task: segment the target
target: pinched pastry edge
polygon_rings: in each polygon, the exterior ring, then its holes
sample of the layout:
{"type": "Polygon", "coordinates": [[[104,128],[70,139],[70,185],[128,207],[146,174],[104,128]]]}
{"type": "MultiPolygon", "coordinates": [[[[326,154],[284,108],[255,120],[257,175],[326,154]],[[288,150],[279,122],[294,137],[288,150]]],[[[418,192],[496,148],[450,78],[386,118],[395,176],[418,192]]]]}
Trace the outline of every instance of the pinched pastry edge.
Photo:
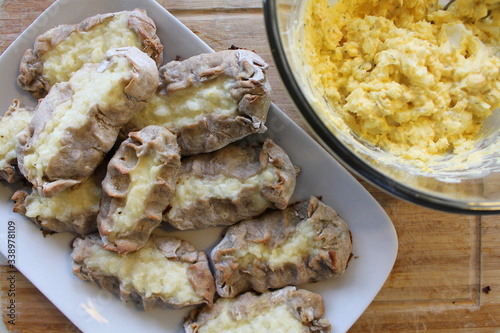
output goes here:
{"type": "Polygon", "coordinates": [[[215,270],[216,285],[218,294],[224,297],[231,297],[247,291],[263,292],[269,289],[275,289],[290,285],[296,286],[307,283],[322,281],[334,276],[339,276],[344,273],[351,255],[352,247],[351,234],[347,225],[333,209],[322,202],[316,196],[290,206],[282,211],[269,212],[251,220],[246,220],[228,228],[222,241],[212,250],[211,257],[215,270]],[[250,266],[240,267],[237,256],[231,255],[236,251],[244,251],[252,243],[266,246],[272,249],[277,248],[285,243],[294,233],[300,222],[312,224],[314,231],[313,237],[321,247],[315,249],[315,253],[306,255],[299,264],[287,262],[273,269],[265,259],[256,257],[250,266]]]}
{"type": "MultiPolygon", "coordinates": [[[[17,80],[19,86],[23,89],[31,93],[35,98],[44,98],[55,83],[48,82],[43,75],[43,63],[42,56],[51,50],[57,45],[69,37],[73,33],[85,32],[91,29],[117,14],[118,13],[108,13],[106,14],[99,14],[88,18],[77,24],[66,24],[60,25],[49,30],[37,37],[33,49],[26,50],[21,60],[20,67],[20,73],[17,80]]],[[[163,60],[163,46],[159,38],[156,34],[156,26],[153,20],[149,18],[145,10],[139,9],[135,9],[130,12],[128,22],[129,28],[135,32],[141,41],[143,46],[141,50],[147,54],[154,60],[159,68],[163,60]]]]}
{"type": "Polygon", "coordinates": [[[177,177],[181,164],[179,150],[175,136],[165,128],[151,125],[137,132],[129,132],[129,139],[123,141],[117,151],[108,164],[106,176],[102,184],[103,192],[98,219],[98,227],[106,249],[116,251],[121,254],[136,250],[146,243],[151,233],[162,221],[162,215],[174,194],[177,177]],[[131,189],[131,174],[137,166],[140,158],[152,154],[157,156],[157,165],[162,167],[157,174],[155,182],[149,190],[143,206],[140,219],[134,223],[134,227],[124,233],[116,232],[112,216],[120,209],[124,207],[131,189]]]}

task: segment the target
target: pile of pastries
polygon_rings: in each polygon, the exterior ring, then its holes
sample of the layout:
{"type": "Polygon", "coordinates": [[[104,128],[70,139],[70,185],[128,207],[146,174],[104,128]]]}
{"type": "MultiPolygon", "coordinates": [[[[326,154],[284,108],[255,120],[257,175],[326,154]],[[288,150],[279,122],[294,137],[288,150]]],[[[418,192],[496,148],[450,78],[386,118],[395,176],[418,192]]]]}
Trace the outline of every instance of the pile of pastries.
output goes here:
{"type": "Polygon", "coordinates": [[[271,89],[266,77],[267,63],[252,51],[233,49],[163,62],[163,46],[157,35],[155,22],[141,9],[92,16],[78,24],[57,26],[38,37],[33,48],[26,51],[20,62],[18,85],[39,101],[32,110],[16,99],[0,121],[0,178],[20,186],[11,197],[15,202],[14,211],[32,220],[46,232],[70,232],[78,234],[72,242],[72,268],[75,275],[117,293],[123,302],[131,301],[144,308],[197,306],[183,324],[186,332],[230,331],[245,325],[258,329],[264,322],[269,331],[297,328],[301,331],[328,332],[331,324],[325,319],[322,295],[295,288],[300,285],[343,275],[351,255],[351,236],[347,225],[333,209],[314,196],[297,203],[290,203],[300,170],[283,149],[270,139],[256,134],[266,132],[265,122],[271,102],[271,89]],[[223,238],[209,254],[184,240],[173,236],[165,226],[185,231],[221,226],[226,228],[223,238]]]}

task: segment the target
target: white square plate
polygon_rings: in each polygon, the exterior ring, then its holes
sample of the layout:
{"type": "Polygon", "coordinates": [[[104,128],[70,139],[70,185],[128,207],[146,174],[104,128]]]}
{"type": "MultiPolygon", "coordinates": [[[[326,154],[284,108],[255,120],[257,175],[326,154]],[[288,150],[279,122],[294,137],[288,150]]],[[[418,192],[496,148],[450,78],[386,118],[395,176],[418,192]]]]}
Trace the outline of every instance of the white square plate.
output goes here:
{"type": "MultiPolygon", "coordinates": [[[[333,332],[345,332],[361,315],[377,294],[390,273],[397,255],[397,237],[391,221],[376,201],[340,164],[273,104],[268,117],[266,136],[270,137],[286,150],[292,160],[301,170],[293,200],[304,199],[311,195],[321,196],[324,202],[335,208],[349,225],[353,239],[353,257],[344,276],[315,284],[311,284],[301,287],[323,294],[326,310],[325,316],[332,324],[333,332]]],[[[12,212],[13,202],[9,199],[16,187],[1,181],[0,186],[0,250],[6,257],[8,253],[8,225],[15,225],[15,253],[16,267],[82,331],[95,333],[102,332],[182,332],[182,320],[190,309],[178,310],[158,309],[148,313],[121,303],[117,297],[93,284],[79,280],[71,273],[70,252],[70,243],[74,235],[67,233],[52,235],[44,238],[38,227],[28,220],[12,212]]],[[[36,36],[56,25],[66,23],[77,23],[85,18],[96,14],[143,8],[156,23],[159,37],[166,46],[164,60],[169,61],[178,56],[183,59],[196,54],[212,51],[207,45],[154,0],[59,0],[52,5],[0,56],[0,110],[5,111],[15,98],[28,105],[35,105],[36,101],[17,87],[16,81],[20,59],[25,50],[32,47],[36,36]]],[[[172,232],[202,249],[210,250],[220,238],[221,227],[197,231],[172,232]]]]}

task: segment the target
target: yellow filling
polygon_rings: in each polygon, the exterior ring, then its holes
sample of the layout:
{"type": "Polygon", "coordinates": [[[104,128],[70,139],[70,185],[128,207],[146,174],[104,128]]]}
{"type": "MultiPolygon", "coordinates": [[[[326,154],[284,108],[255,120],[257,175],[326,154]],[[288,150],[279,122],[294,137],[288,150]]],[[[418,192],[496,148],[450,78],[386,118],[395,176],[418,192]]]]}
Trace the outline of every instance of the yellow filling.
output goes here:
{"type": "Polygon", "coordinates": [[[472,1],[463,0],[446,11],[440,10],[436,0],[385,0],[376,2],[365,0],[341,0],[331,7],[328,0],[309,0],[305,10],[303,32],[306,62],[311,69],[311,79],[318,92],[326,98],[335,111],[322,109],[322,116],[331,123],[342,129],[341,121],[357,135],[368,142],[403,158],[427,160],[433,156],[470,150],[473,146],[483,122],[500,104],[500,60],[498,8],[493,11],[492,17],[474,21],[464,19],[461,15],[474,8],[483,14],[486,10],[472,1]],[[496,23],[489,24],[484,20],[496,18],[496,23]]]}
{"type": "Polygon", "coordinates": [[[129,12],[120,12],[89,30],[85,32],[80,32],[72,33],[69,37],[58,44],[51,50],[41,57],[44,62],[43,75],[47,80],[53,84],[60,82],[65,82],[69,80],[71,74],[81,68],[84,63],[99,63],[106,58],[106,53],[109,49],[121,47],[132,46],[142,49],[141,43],[136,33],[128,27],[128,22],[129,12]]]}
{"type": "Polygon", "coordinates": [[[140,157],[136,166],[130,173],[131,181],[129,188],[129,193],[126,199],[125,205],[115,211],[111,218],[114,222],[114,233],[126,232],[126,231],[135,226],[138,221],[144,214],[144,204],[153,186],[157,181],[157,176],[162,166],[157,160],[155,154],[150,153],[150,154],[140,157]]]}
{"type": "Polygon", "coordinates": [[[188,280],[187,269],[190,264],[166,259],[164,254],[155,247],[155,243],[150,241],[142,248],[134,252],[123,255],[120,255],[113,251],[104,250],[99,245],[93,245],[92,250],[84,261],[85,265],[92,270],[104,274],[116,276],[126,287],[134,289],[148,297],[154,295],[158,295],[175,300],[177,302],[189,302],[200,301],[201,297],[196,294],[188,280]]]}
{"type": "Polygon", "coordinates": [[[161,125],[173,130],[197,123],[205,114],[226,115],[230,116],[238,114],[238,106],[237,102],[231,95],[230,91],[235,81],[233,78],[221,76],[198,86],[192,86],[189,88],[164,95],[156,94],[142,110],[137,113],[130,122],[140,128],[150,125],[161,125]]]}
{"type": "Polygon", "coordinates": [[[220,333],[224,332],[239,333],[252,333],[257,332],[268,333],[276,333],[280,332],[287,333],[300,333],[309,332],[309,329],[292,315],[285,304],[281,304],[270,308],[260,308],[250,309],[247,318],[236,318],[229,313],[232,308],[232,304],[230,299],[220,299],[218,302],[224,303],[224,310],[218,316],[198,328],[198,333],[220,333]]]}

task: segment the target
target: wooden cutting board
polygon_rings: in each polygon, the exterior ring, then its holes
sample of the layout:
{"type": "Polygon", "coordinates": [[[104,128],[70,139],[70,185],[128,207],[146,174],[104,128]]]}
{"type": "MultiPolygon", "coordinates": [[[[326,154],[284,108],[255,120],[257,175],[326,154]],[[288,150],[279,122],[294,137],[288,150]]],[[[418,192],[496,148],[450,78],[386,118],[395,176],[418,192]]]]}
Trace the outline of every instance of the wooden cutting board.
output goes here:
{"type": "MultiPolygon", "coordinates": [[[[399,253],[393,271],[375,300],[352,328],[351,332],[500,332],[500,216],[466,216],[438,212],[398,200],[368,185],[363,183],[389,215],[395,226],[399,239],[399,253]]],[[[283,86],[273,63],[264,27],[261,0],[160,0],[159,2],[214,49],[219,50],[226,49],[232,45],[254,50],[271,64],[269,75],[274,91],[274,102],[291,118],[307,130],[283,86]]],[[[77,328],[73,325],[29,282],[20,273],[16,273],[16,310],[18,315],[15,326],[8,323],[9,285],[10,268],[4,264],[0,269],[2,318],[6,328],[12,332],[78,332],[77,328]]],[[[0,52],[4,51],[13,41],[53,0],[30,1],[26,0],[0,0],[0,52]]]]}

